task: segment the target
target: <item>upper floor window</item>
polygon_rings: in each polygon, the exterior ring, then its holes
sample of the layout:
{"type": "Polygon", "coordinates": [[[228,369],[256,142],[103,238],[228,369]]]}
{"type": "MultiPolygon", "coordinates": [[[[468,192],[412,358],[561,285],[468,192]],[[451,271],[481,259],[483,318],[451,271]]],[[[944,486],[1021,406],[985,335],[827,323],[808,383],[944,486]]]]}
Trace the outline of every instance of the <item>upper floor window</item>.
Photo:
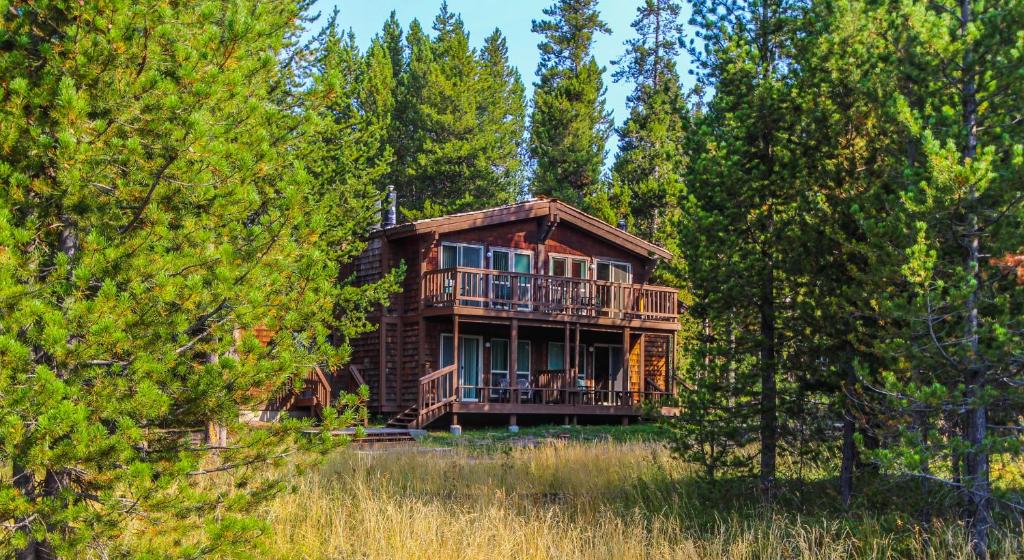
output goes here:
{"type": "Polygon", "coordinates": [[[559,255],[551,255],[549,269],[551,276],[569,277],[574,278],[585,279],[589,277],[589,263],[588,259],[559,255]]]}
{"type": "Polygon", "coordinates": [[[482,245],[465,244],[457,243],[443,243],[441,249],[440,268],[453,268],[457,267],[478,268],[483,268],[484,249],[482,245]]]}
{"type": "Polygon", "coordinates": [[[596,276],[597,280],[625,283],[632,283],[631,265],[628,263],[606,260],[598,260],[596,264],[596,276]]]}

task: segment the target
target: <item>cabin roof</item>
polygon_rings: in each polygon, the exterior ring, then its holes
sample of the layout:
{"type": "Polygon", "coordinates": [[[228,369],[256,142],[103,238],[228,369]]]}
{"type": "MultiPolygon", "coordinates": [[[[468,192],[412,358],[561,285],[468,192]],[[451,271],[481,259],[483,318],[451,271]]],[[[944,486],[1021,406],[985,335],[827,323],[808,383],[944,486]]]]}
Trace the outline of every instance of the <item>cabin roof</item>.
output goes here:
{"type": "Polygon", "coordinates": [[[400,224],[379,231],[389,240],[428,233],[445,233],[529,219],[547,217],[548,223],[554,225],[563,220],[600,237],[615,245],[646,258],[671,258],[671,253],[664,248],[615,227],[568,204],[557,199],[540,198],[481,210],[465,212],[400,224]]]}

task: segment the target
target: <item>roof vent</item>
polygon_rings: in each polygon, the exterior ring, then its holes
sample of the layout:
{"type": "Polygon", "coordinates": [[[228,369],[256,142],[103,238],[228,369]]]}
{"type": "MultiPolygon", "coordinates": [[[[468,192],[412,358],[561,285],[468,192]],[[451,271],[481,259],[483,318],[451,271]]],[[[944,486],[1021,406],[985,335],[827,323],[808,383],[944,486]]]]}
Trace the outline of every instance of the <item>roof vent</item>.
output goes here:
{"type": "Polygon", "coordinates": [[[627,231],[627,224],[625,219],[620,219],[618,222],[618,228],[622,231],[627,231]]]}
{"type": "Polygon", "coordinates": [[[387,206],[386,207],[383,220],[383,227],[385,228],[395,226],[397,219],[397,198],[394,185],[389,185],[387,188],[386,201],[387,206]]]}

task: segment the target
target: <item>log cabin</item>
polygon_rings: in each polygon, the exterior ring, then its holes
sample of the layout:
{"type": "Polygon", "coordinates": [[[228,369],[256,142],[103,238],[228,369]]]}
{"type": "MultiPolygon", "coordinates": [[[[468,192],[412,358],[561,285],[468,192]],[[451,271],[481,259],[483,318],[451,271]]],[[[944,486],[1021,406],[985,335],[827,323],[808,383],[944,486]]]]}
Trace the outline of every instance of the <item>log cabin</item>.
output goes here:
{"type": "Polygon", "coordinates": [[[391,427],[420,428],[450,425],[454,432],[462,422],[507,422],[511,428],[524,419],[569,422],[600,420],[627,421],[640,415],[647,403],[657,404],[672,392],[675,335],[679,328],[678,290],[649,283],[655,268],[670,252],[555,199],[534,199],[510,205],[399,224],[395,220],[395,196],[390,192],[382,224],[369,235],[367,246],[346,271],[359,283],[373,282],[404,261],[406,269],[401,291],[373,317],[379,329],[354,340],[351,367],[335,376],[336,385],[366,384],[370,390],[369,411],[389,418],[391,427]]]}

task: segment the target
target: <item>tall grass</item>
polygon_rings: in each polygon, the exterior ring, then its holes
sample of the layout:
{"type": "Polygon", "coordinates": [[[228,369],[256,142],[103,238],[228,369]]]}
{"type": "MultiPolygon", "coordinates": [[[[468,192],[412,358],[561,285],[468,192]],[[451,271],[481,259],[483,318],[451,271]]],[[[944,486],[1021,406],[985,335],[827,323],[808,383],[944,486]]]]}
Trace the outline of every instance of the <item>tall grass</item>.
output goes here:
{"type": "MultiPolygon", "coordinates": [[[[956,525],[933,525],[924,531],[895,514],[849,516],[834,512],[802,513],[761,508],[747,486],[709,485],[695,482],[688,467],[674,460],[657,444],[625,443],[558,443],[485,455],[461,449],[432,452],[396,451],[372,454],[344,451],[330,458],[320,471],[298,478],[296,491],[279,497],[265,510],[273,534],[268,535],[266,558],[395,560],[502,559],[760,559],[793,558],[820,559],[901,558],[969,559],[962,532],[956,525]]],[[[1020,541],[1002,537],[995,552],[1001,558],[1013,558],[1020,541]]]]}

